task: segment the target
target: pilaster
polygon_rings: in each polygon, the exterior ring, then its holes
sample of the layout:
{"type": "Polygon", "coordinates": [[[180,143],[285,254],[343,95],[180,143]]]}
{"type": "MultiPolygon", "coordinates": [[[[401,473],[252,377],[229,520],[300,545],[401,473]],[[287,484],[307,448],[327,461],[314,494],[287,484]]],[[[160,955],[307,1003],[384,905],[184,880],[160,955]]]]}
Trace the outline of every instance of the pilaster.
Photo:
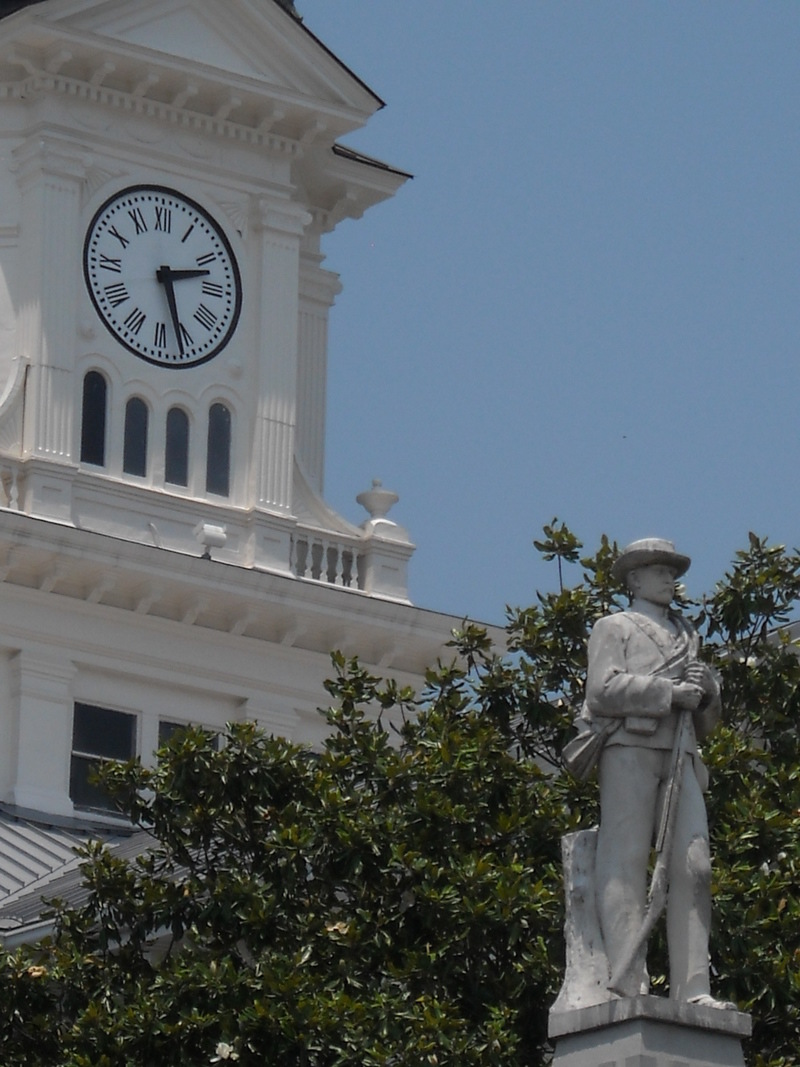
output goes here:
{"type": "Polygon", "coordinates": [[[20,297],[22,309],[19,353],[30,361],[23,449],[28,455],[63,462],[71,461],[73,445],[73,386],[72,377],[79,287],[81,283],[80,232],[81,191],[86,174],[85,162],[73,146],[47,134],[36,133],[15,151],[16,176],[21,194],[20,244],[21,248],[20,297]]]}
{"type": "Polygon", "coordinates": [[[256,506],[285,513],[291,511],[297,393],[298,312],[298,290],[300,243],[304,228],[310,219],[308,213],[298,206],[268,198],[259,198],[256,202],[256,233],[259,249],[260,301],[257,313],[256,336],[259,347],[259,383],[254,445],[256,506]]]}
{"type": "Polygon", "coordinates": [[[320,265],[322,256],[305,252],[301,260],[297,384],[297,408],[296,451],[306,476],[312,488],[321,495],[324,489],[324,458],[326,415],[328,315],[341,286],[338,275],[322,269],[320,265]]]}
{"type": "MultiPolygon", "coordinates": [[[[10,797],[16,778],[16,754],[18,750],[19,732],[19,703],[17,694],[15,662],[17,654],[16,650],[1,648],[0,653],[0,739],[0,798],[10,797]]],[[[9,570],[13,549],[6,554],[1,572],[9,570]]]]}
{"type": "Polygon", "coordinates": [[[15,658],[16,675],[14,689],[19,718],[16,767],[16,778],[11,799],[22,808],[58,814],[72,814],[72,804],[69,798],[69,761],[72,744],[72,686],[76,671],[74,664],[64,657],[23,649],[15,658]]]}

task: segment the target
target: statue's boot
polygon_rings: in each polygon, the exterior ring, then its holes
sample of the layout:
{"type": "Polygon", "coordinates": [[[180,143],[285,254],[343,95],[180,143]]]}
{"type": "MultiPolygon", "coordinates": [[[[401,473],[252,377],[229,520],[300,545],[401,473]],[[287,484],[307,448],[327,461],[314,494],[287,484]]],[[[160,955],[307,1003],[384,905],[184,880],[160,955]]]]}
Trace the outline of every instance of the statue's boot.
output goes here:
{"type": "Polygon", "coordinates": [[[712,1008],[719,1010],[729,1010],[738,1011],[738,1006],[732,1002],[715,998],[711,995],[705,993],[689,998],[688,1003],[702,1007],[712,1008]]]}

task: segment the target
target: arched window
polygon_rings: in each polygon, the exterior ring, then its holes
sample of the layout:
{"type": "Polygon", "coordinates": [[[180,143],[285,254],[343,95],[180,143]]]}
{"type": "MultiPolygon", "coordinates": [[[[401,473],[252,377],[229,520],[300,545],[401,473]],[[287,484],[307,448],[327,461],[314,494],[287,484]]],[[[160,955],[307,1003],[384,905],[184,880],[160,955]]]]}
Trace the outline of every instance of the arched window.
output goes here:
{"type": "Polygon", "coordinates": [[[230,486],[231,419],[230,410],[223,403],[214,403],[209,410],[206,488],[207,492],[228,497],[230,486]]]}
{"type": "Polygon", "coordinates": [[[146,474],[147,457],[148,411],[147,406],[143,400],[137,397],[133,397],[127,403],[125,413],[123,459],[123,469],[124,473],[142,476],[146,474]]]}
{"type": "Polygon", "coordinates": [[[84,376],[83,387],[80,462],[101,466],[105,465],[106,423],[107,417],[107,384],[103,375],[96,371],[90,371],[84,376]]]}
{"type": "Polygon", "coordinates": [[[185,411],[177,407],[173,407],[167,412],[166,429],[165,482],[181,486],[188,486],[189,426],[189,419],[185,411]]]}

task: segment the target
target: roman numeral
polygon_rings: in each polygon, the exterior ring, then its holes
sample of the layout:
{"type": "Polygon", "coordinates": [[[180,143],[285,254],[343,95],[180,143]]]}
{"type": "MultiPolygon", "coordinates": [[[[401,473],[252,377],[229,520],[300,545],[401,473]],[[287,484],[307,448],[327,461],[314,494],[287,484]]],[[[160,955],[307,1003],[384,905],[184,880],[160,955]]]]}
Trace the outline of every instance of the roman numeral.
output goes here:
{"type": "Polygon", "coordinates": [[[122,283],[110,285],[105,287],[104,292],[109,303],[114,309],[129,299],[129,294],[126,286],[122,283]]]}
{"type": "Polygon", "coordinates": [[[154,347],[161,349],[166,348],[167,341],[166,338],[166,323],[159,322],[155,324],[154,341],[154,347]]]}
{"type": "Polygon", "coordinates": [[[134,308],[123,322],[131,333],[138,335],[146,319],[146,314],[137,308],[134,308]]]}
{"type": "Polygon", "coordinates": [[[147,225],[140,208],[135,208],[128,211],[129,216],[133,222],[136,230],[136,236],[147,231],[147,225]]]}
{"type": "Polygon", "coordinates": [[[182,323],[180,325],[180,332],[181,338],[184,344],[192,347],[194,343],[193,339],[186,329],[182,323]]]}
{"type": "Polygon", "coordinates": [[[181,239],[181,243],[185,243],[194,229],[196,224],[192,223],[188,229],[181,239]]]}
{"type": "Polygon", "coordinates": [[[207,281],[203,281],[202,286],[202,291],[203,295],[212,296],[212,297],[221,298],[224,296],[224,290],[222,285],[207,281]]]}
{"type": "Polygon", "coordinates": [[[217,259],[217,255],[214,253],[208,253],[197,258],[196,262],[198,266],[204,266],[209,264],[217,259]]]}
{"type": "Polygon", "coordinates": [[[218,321],[218,317],[205,306],[201,304],[192,317],[208,330],[212,330],[218,321]]]}
{"type": "Polygon", "coordinates": [[[112,258],[100,252],[100,260],[99,264],[100,268],[116,273],[121,273],[121,259],[112,258]]]}
{"type": "Polygon", "coordinates": [[[114,226],[109,228],[109,234],[118,240],[123,248],[123,249],[127,247],[130,242],[127,238],[120,233],[114,226]]]}
{"type": "Polygon", "coordinates": [[[155,205],[155,212],[156,219],[155,226],[155,230],[167,233],[171,233],[172,211],[167,207],[155,205]]]}

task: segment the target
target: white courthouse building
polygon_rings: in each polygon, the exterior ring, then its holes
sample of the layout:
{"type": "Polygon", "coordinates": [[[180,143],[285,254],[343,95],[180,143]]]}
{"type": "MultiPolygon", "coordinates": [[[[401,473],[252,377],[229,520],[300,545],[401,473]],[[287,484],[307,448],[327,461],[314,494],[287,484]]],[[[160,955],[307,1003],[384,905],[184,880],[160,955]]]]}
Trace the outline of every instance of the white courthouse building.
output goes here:
{"type": "Polygon", "coordinates": [[[92,832],[122,833],[88,775],[96,761],[140,756],[145,763],[175,726],[192,722],[216,730],[240,719],[303,742],[319,743],[325,724],[317,712],[334,647],[412,685],[441,654],[458,619],[417,608],[408,601],[406,571],[413,548],[406,531],[385,514],[394,497],[377,485],[363,495],[365,522],[354,526],[327,506],[323,496],[327,325],[340,280],[322,266],[324,234],[394,194],[408,176],[341,144],[382,106],[381,100],[313,35],[285,0],[0,0],[0,935],[9,944],[29,933],[30,906],[75,864],[72,847],[92,832]]]}

